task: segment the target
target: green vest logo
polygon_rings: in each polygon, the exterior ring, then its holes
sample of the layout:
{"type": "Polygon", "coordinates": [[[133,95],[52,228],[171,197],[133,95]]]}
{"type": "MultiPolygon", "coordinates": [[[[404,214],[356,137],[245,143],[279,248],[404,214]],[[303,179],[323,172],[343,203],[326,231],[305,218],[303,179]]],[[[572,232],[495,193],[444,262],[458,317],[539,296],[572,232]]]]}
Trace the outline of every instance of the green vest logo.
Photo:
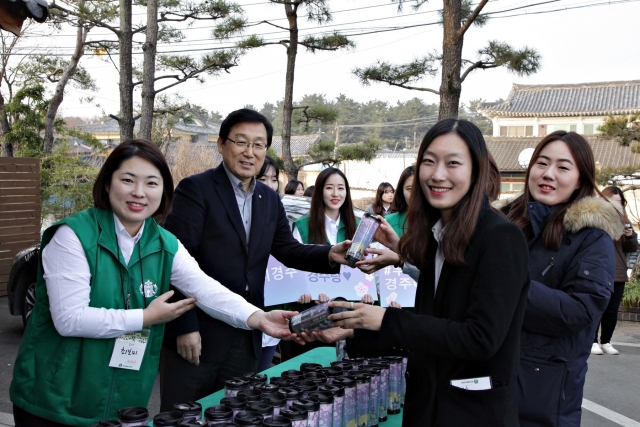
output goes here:
{"type": "Polygon", "coordinates": [[[141,294],[148,298],[152,297],[156,295],[158,290],[158,286],[150,281],[148,280],[142,284],[140,285],[139,290],[141,294]]]}

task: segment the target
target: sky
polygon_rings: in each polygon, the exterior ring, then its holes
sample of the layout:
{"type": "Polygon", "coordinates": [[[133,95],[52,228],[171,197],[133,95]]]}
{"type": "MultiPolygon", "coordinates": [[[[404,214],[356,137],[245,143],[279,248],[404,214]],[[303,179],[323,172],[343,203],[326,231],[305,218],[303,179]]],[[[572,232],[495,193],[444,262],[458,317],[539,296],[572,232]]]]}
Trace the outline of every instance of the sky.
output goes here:
{"type": "MultiPolygon", "coordinates": [[[[506,41],[515,48],[529,47],[537,50],[543,58],[540,72],[528,77],[519,77],[503,69],[475,70],[463,83],[461,101],[506,99],[513,84],[557,84],[640,79],[640,0],[630,0],[606,2],[602,0],[491,0],[485,7],[484,12],[494,12],[485,27],[470,27],[465,36],[463,58],[477,60],[477,52],[491,40],[506,41]]],[[[428,103],[438,103],[438,96],[427,92],[413,91],[376,82],[364,87],[352,73],[353,68],[368,66],[379,60],[400,64],[442,49],[442,28],[438,25],[423,25],[437,22],[442,1],[428,2],[416,12],[406,5],[401,14],[390,0],[329,0],[334,19],[329,26],[320,27],[299,17],[301,36],[337,30],[349,33],[357,46],[348,51],[310,53],[300,46],[298,52],[294,91],[294,101],[307,94],[320,93],[332,100],[341,94],[360,102],[382,100],[391,104],[417,97],[428,103]],[[417,25],[412,28],[369,34],[363,32],[417,25]]],[[[266,102],[274,103],[284,97],[286,52],[281,44],[253,50],[239,60],[239,65],[216,77],[206,77],[204,84],[188,82],[171,90],[190,102],[225,115],[248,104],[260,107],[266,102]]],[[[86,56],[80,62],[95,78],[100,91],[93,93],[69,87],[60,110],[61,115],[86,117],[118,113],[118,72],[106,58],[86,56]],[[79,100],[91,95],[99,106],[79,100]]],[[[205,49],[221,46],[209,40],[210,23],[198,22],[184,32],[188,36],[184,42],[158,46],[158,52],[205,49]]],[[[250,23],[267,20],[286,27],[284,7],[261,0],[239,0],[250,23]]],[[[48,37],[32,38],[24,42],[40,51],[70,54],[74,39],[72,30],[48,37]]],[[[272,26],[261,24],[250,27],[244,34],[263,34],[269,41],[287,38],[287,33],[272,26]]],[[[441,80],[439,75],[434,78],[427,77],[414,85],[438,89],[441,80]]],[[[97,28],[90,33],[90,39],[104,39],[108,31],[97,28]]],[[[133,19],[144,20],[143,10],[137,10],[133,19]]],[[[137,55],[134,59],[141,61],[143,56],[137,55]]]]}

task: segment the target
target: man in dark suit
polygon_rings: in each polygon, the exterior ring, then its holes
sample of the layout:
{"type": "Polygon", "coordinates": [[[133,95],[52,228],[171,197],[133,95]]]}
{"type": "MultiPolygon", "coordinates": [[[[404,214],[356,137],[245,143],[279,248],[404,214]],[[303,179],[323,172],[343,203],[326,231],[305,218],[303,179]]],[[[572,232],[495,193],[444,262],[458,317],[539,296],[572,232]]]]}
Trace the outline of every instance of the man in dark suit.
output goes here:
{"type": "MultiPolygon", "coordinates": [[[[165,227],[177,236],[204,272],[260,308],[264,308],[264,281],[268,258],[270,254],[289,267],[321,273],[337,273],[348,247],[345,243],[333,246],[300,244],[294,239],[281,201],[278,194],[254,178],[263,164],[267,149],[272,141],[273,127],[264,116],[252,110],[242,109],[233,112],[222,122],[217,144],[224,161],[220,166],[182,180],[176,189],[172,210],[166,221],[165,227]]],[[[256,370],[262,347],[262,333],[236,329],[205,314],[198,308],[167,324],[161,362],[161,411],[168,411],[177,403],[199,399],[224,387],[224,380],[256,370]]]]}

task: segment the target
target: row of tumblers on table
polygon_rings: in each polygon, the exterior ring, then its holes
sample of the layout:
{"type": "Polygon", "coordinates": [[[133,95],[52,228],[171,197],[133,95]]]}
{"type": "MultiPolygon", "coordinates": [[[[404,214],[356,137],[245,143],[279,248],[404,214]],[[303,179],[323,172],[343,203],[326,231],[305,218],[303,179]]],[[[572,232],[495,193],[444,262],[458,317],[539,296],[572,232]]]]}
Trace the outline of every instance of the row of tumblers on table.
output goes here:
{"type": "MultiPolygon", "coordinates": [[[[372,359],[349,359],[330,363],[331,367],[323,367],[319,364],[303,363],[299,370],[284,371],[280,377],[272,377],[269,385],[264,374],[246,374],[244,378],[235,378],[225,383],[225,397],[220,401],[221,405],[233,409],[235,422],[239,425],[249,425],[238,423],[238,417],[242,418],[243,412],[257,412],[256,407],[261,404],[273,407],[273,415],[290,419],[292,427],[365,427],[376,426],[387,420],[387,414],[399,414],[404,400],[406,363],[407,359],[397,356],[372,359]]],[[[263,408],[264,424],[251,424],[269,426],[282,424],[268,424],[266,420],[271,414],[271,407],[263,408]]]]}
{"type": "MultiPolygon", "coordinates": [[[[358,358],[332,362],[330,367],[323,367],[319,364],[303,363],[298,370],[284,371],[280,377],[272,377],[269,384],[265,374],[250,373],[225,381],[225,396],[218,405],[206,408],[202,418],[202,407],[197,401],[174,405],[174,411],[157,414],[153,419],[153,426],[219,426],[308,427],[368,427],[377,426],[387,420],[387,415],[399,414],[404,402],[406,365],[408,359],[397,356],[390,356],[385,358],[367,359],[358,358]]],[[[119,411],[119,421],[102,421],[93,427],[125,427],[146,426],[149,420],[149,412],[144,408],[124,408],[119,411]]]]}

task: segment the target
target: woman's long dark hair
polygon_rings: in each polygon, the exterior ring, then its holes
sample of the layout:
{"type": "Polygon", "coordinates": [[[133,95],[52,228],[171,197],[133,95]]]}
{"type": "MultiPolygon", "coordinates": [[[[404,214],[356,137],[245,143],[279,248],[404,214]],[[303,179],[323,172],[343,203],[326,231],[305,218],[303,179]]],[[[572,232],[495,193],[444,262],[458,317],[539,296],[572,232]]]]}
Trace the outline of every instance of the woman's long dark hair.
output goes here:
{"type": "Polygon", "coordinates": [[[579,179],[580,187],[573,192],[568,201],[555,205],[550,215],[543,234],[545,248],[553,250],[559,249],[566,230],[563,223],[564,217],[567,211],[574,203],[582,198],[602,194],[598,189],[596,181],[595,163],[593,153],[589,144],[584,137],[574,132],[555,131],[542,139],[535,149],[525,176],[525,182],[524,193],[512,203],[507,218],[522,229],[525,235],[531,238],[532,234],[528,210],[528,203],[534,201],[529,188],[530,171],[534,167],[541,152],[548,144],[557,141],[563,141],[569,149],[576,163],[579,173],[579,179]]]}
{"type": "Polygon", "coordinates": [[[383,202],[382,198],[386,190],[389,189],[393,190],[393,186],[387,182],[382,182],[379,186],[376,193],[375,199],[372,205],[374,213],[377,215],[384,215],[384,209],[383,202]]]}
{"type": "Polygon", "coordinates": [[[316,192],[314,190],[311,201],[309,216],[309,243],[316,244],[327,244],[327,238],[325,228],[325,208],[323,200],[324,190],[325,183],[331,175],[336,174],[340,175],[344,179],[346,190],[346,195],[345,200],[340,209],[340,221],[344,222],[346,229],[346,239],[350,240],[355,233],[356,227],[356,222],[351,197],[349,184],[347,179],[343,172],[336,168],[331,167],[322,171],[318,176],[315,183],[316,192]]]}
{"type": "Polygon", "coordinates": [[[415,164],[406,168],[402,173],[398,181],[391,208],[393,212],[405,212],[408,208],[408,202],[404,196],[404,185],[407,179],[414,175],[415,171],[415,164]]]}
{"type": "Polygon", "coordinates": [[[440,217],[440,211],[429,204],[424,194],[420,183],[425,178],[420,176],[420,166],[425,152],[429,146],[437,137],[451,133],[458,135],[467,145],[472,158],[472,180],[469,190],[456,205],[453,209],[452,218],[448,224],[442,243],[443,253],[447,262],[454,265],[465,265],[465,251],[468,243],[475,231],[481,211],[490,173],[489,154],[481,132],[472,122],[451,118],[439,122],[430,129],[422,140],[417,159],[417,171],[414,177],[407,217],[410,232],[403,235],[399,244],[399,250],[402,257],[410,261],[420,269],[424,269],[426,265],[425,255],[427,251],[427,246],[432,234],[432,228],[440,217]]]}

